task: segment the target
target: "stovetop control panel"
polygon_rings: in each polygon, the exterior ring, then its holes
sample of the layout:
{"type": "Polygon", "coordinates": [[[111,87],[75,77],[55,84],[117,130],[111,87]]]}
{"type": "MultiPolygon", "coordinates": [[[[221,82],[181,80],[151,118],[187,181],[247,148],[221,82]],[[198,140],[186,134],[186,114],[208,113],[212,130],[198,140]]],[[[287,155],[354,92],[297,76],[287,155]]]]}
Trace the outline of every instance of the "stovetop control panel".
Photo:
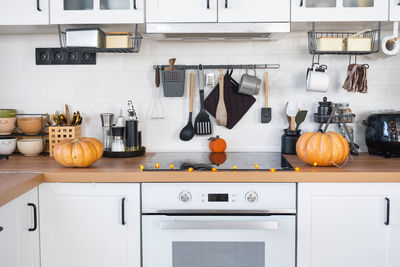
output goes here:
{"type": "Polygon", "coordinates": [[[142,206],[144,210],[158,210],[162,209],[166,210],[177,209],[187,210],[194,209],[217,209],[222,210],[227,209],[245,209],[249,208],[256,209],[294,209],[296,205],[296,185],[288,183],[251,184],[243,183],[194,183],[160,183],[142,184],[142,206]]]}

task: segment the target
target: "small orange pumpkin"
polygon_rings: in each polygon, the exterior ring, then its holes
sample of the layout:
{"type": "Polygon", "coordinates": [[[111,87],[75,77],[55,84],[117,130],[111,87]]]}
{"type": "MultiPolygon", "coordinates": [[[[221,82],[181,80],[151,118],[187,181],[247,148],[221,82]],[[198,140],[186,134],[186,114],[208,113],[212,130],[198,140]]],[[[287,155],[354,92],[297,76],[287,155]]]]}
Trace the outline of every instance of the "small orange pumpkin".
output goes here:
{"type": "Polygon", "coordinates": [[[222,152],[213,152],[209,154],[209,159],[212,163],[217,165],[218,166],[222,164],[226,161],[227,157],[226,153],[222,152]]]}
{"type": "Polygon", "coordinates": [[[223,139],[218,136],[214,137],[209,138],[210,142],[209,143],[209,147],[211,152],[225,152],[227,145],[224,139],[223,139]]]}
{"type": "Polygon", "coordinates": [[[103,151],[103,147],[102,143],[98,140],[94,138],[87,138],[83,137],[83,138],[64,140],[55,145],[53,153],[55,160],[60,163],[66,167],[87,167],[94,163],[102,157],[103,151]]]}
{"type": "Polygon", "coordinates": [[[332,166],[339,165],[343,164],[346,160],[349,154],[349,145],[346,139],[340,134],[333,132],[326,132],[325,134],[320,132],[311,132],[302,135],[297,142],[296,147],[297,156],[303,161],[311,165],[316,166],[332,166]]]}

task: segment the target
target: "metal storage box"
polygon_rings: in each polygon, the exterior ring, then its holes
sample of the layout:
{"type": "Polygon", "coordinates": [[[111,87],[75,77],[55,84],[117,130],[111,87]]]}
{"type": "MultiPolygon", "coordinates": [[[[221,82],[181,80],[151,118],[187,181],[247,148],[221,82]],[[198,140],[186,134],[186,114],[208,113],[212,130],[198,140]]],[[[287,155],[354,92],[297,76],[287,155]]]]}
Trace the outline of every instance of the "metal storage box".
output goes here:
{"type": "Polygon", "coordinates": [[[88,28],[84,29],[67,29],[66,32],[66,46],[69,47],[81,47],[100,48],[104,48],[105,46],[105,34],[101,29],[97,28],[88,28]]]}

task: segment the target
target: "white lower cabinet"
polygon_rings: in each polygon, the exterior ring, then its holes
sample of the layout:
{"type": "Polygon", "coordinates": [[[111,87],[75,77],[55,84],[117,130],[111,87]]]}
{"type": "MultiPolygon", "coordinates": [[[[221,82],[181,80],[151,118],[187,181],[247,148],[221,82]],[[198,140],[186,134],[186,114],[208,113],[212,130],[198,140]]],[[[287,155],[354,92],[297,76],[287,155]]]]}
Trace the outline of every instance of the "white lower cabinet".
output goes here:
{"type": "Polygon", "coordinates": [[[38,218],[38,193],[37,188],[35,188],[14,200],[1,207],[0,208],[0,267],[40,267],[39,231],[38,218]]]}
{"type": "Polygon", "coordinates": [[[41,234],[42,267],[140,267],[141,263],[140,256],[140,184],[125,184],[49,183],[40,185],[39,193],[41,206],[40,218],[42,223],[41,234]]]}
{"type": "Polygon", "coordinates": [[[400,266],[400,257],[399,253],[400,247],[400,184],[386,184],[382,183],[372,184],[331,184],[322,183],[318,184],[299,184],[298,191],[298,267],[395,267],[400,266]]]}

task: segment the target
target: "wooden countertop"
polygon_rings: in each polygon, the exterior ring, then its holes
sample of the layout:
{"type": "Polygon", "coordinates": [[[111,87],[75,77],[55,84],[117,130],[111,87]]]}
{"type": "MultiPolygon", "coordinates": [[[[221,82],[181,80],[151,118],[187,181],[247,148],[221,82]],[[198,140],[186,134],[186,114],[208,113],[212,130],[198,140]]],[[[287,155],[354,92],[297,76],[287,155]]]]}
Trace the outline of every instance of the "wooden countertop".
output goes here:
{"type": "Polygon", "coordinates": [[[42,183],[42,174],[0,174],[0,207],[5,204],[23,194],[29,191],[37,186],[42,183]]]}
{"type": "Polygon", "coordinates": [[[33,188],[43,182],[96,182],[100,183],[142,182],[248,182],[359,182],[371,183],[376,182],[400,182],[400,158],[387,159],[377,156],[372,156],[366,153],[362,153],[351,160],[342,168],[332,167],[312,167],[302,162],[295,156],[285,156],[293,167],[299,167],[300,171],[278,171],[273,173],[268,171],[232,171],[202,172],[156,171],[140,172],[140,165],[144,165],[155,153],[149,153],[143,157],[124,159],[117,159],[103,158],[89,168],[64,168],[51,157],[25,157],[16,155],[7,160],[0,160],[0,206],[33,188]]]}

